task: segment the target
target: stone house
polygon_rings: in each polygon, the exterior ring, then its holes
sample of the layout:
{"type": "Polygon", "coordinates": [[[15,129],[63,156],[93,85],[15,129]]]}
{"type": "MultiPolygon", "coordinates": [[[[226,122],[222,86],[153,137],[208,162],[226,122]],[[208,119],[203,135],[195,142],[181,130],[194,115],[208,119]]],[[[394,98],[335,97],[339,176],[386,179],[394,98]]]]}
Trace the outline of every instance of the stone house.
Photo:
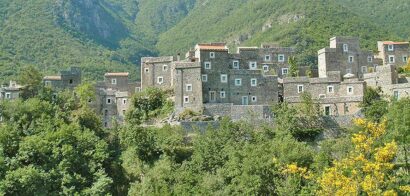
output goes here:
{"type": "MultiPolygon", "coordinates": [[[[237,53],[230,53],[228,47],[223,43],[210,43],[208,44],[197,44],[194,49],[187,53],[186,59],[181,60],[178,54],[177,58],[169,57],[156,57],[142,58],[142,80],[146,79],[150,81],[142,81],[142,87],[144,88],[152,86],[157,87],[174,89],[175,97],[176,112],[181,111],[187,108],[202,112],[206,111],[210,107],[214,108],[219,105],[220,107],[245,106],[253,105],[256,106],[266,106],[278,102],[278,86],[276,73],[282,73],[282,69],[287,68],[283,72],[285,76],[288,72],[288,66],[287,59],[294,53],[294,49],[290,48],[283,48],[265,45],[261,48],[252,47],[244,48],[238,48],[237,53]],[[163,68],[165,65],[167,69],[163,68]]],[[[208,111],[218,111],[213,109],[208,111]]],[[[230,108],[225,111],[231,111],[230,108]]]]}
{"type": "MultiPolygon", "coordinates": [[[[112,127],[115,122],[122,124],[124,121],[126,112],[130,106],[130,100],[133,94],[141,91],[141,84],[138,82],[129,82],[129,73],[120,73],[106,73],[104,76],[104,81],[97,82],[94,87],[96,91],[94,100],[89,100],[89,105],[96,113],[100,115],[103,123],[105,127],[112,127]]],[[[73,67],[66,71],[62,71],[58,76],[46,76],[43,80],[44,85],[49,86],[56,92],[67,89],[72,90],[77,86],[81,84],[81,69],[73,67]]]]}
{"type": "Polygon", "coordinates": [[[383,65],[388,65],[386,64],[394,65],[398,67],[406,65],[408,61],[408,57],[410,56],[409,43],[410,42],[403,42],[383,41],[379,41],[378,43],[377,41],[378,50],[378,54],[374,55],[378,58],[383,60],[383,65]]]}
{"type": "Polygon", "coordinates": [[[359,38],[355,37],[334,37],[330,39],[330,46],[322,49],[318,51],[318,57],[319,77],[324,78],[326,77],[328,72],[340,71],[341,76],[348,74],[352,74],[360,78],[366,73],[371,72],[377,66],[382,64],[381,59],[375,58],[372,51],[362,50],[360,47],[359,38]]]}
{"type": "Polygon", "coordinates": [[[46,76],[43,78],[43,82],[45,86],[49,86],[53,89],[60,89],[58,90],[65,89],[73,89],[77,86],[81,84],[81,69],[77,67],[71,67],[70,69],[65,71],[61,71],[59,75],[51,76],[46,76]]]}
{"type": "Polygon", "coordinates": [[[282,80],[284,101],[293,104],[297,104],[302,103],[301,95],[304,93],[309,93],[312,97],[313,101],[319,105],[324,115],[330,116],[353,115],[357,113],[360,110],[359,105],[363,100],[364,92],[366,85],[364,81],[362,81],[350,74],[345,75],[342,79],[339,71],[335,71],[331,72],[327,72],[327,77],[312,78],[304,77],[287,77],[282,80]]]}
{"type": "Polygon", "coordinates": [[[23,88],[24,87],[20,85],[15,81],[9,81],[9,84],[7,85],[2,85],[0,88],[0,100],[9,100],[18,99],[20,96],[21,91],[23,88]]]}
{"type": "Polygon", "coordinates": [[[392,64],[386,64],[388,65],[378,66],[375,72],[371,73],[364,74],[364,80],[368,86],[375,88],[381,88],[383,94],[388,97],[392,97],[396,99],[400,99],[406,97],[410,97],[410,77],[400,76],[397,71],[397,66],[392,64]]]}
{"type": "Polygon", "coordinates": [[[173,74],[171,74],[174,70],[173,63],[177,60],[172,56],[165,56],[163,57],[143,57],[141,60],[141,83],[142,87],[157,87],[163,89],[167,89],[173,87],[173,74]]]}
{"type": "Polygon", "coordinates": [[[96,99],[89,102],[91,108],[93,108],[96,112],[102,116],[102,121],[105,127],[112,127],[115,122],[120,124],[124,122],[126,112],[130,106],[131,98],[133,94],[140,91],[140,83],[133,82],[129,82],[129,73],[106,73],[104,76],[104,81],[99,82],[95,85],[96,93],[96,99]]]}

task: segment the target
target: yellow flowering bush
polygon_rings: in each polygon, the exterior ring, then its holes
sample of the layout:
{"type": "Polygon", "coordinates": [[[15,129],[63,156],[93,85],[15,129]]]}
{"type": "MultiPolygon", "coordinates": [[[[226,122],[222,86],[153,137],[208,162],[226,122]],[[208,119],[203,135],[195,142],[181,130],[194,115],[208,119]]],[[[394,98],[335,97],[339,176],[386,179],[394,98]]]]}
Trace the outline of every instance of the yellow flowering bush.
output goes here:
{"type": "Polygon", "coordinates": [[[297,163],[293,163],[285,166],[285,167],[282,171],[283,174],[288,174],[297,175],[304,178],[305,179],[309,179],[313,176],[312,175],[307,169],[308,168],[302,167],[298,167],[297,163]]]}
{"type": "MultiPolygon", "coordinates": [[[[382,147],[376,147],[375,144],[386,132],[386,122],[378,123],[369,122],[363,119],[355,119],[355,124],[362,128],[362,131],[352,136],[352,142],[355,147],[353,151],[349,153],[348,157],[334,162],[333,167],[326,169],[322,176],[318,180],[320,188],[317,195],[357,195],[365,193],[368,195],[397,195],[397,191],[390,188],[395,184],[395,180],[393,173],[394,164],[392,163],[397,153],[398,147],[395,141],[383,145],[382,147]]],[[[403,190],[407,188],[404,186],[403,190]]]]}

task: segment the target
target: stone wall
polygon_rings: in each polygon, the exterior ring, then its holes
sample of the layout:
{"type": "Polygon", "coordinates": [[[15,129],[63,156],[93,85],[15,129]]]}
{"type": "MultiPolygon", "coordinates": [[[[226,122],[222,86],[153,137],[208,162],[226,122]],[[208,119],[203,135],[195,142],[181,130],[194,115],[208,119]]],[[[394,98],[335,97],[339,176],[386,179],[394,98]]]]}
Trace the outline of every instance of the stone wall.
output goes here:
{"type": "Polygon", "coordinates": [[[201,75],[201,68],[198,63],[194,62],[187,62],[185,63],[177,63],[174,79],[175,106],[177,111],[178,112],[182,111],[187,108],[191,109],[198,112],[201,112],[203,107],[203,94],[201,75]]]}
{"type": "Polygon", "coordinates": [[[162,57],[145,57],[141,59],[141,86],[142,88],[153,87],[157,87],[163,89],[169,89],[173,86],[172,81],[173,83],[173,77],[172,73],[174,68],[173,67],[174,57],[172,56],[166,56],[162,57]],[[162,78],[162,82],[158,80],[160,79],[158,78],[162,78]]]}
{"type": "Polygon", "coordinates": [[[404,58],[405,56],[408,61],[408,57],[410,56],[409,43],[407,42],[392,42],[388,41],[384,42],[385,41],[379,41],[378,44],[378,50],[379,52],[377,57],[382,59],[384,65],[390,64],[398,66],[402,66],[407,64],[407,63],[404,58]],[[389,56],[393,56],[394,58],[394,62],[389,61],[389,56]],[[389,51],[388,46],[389,48],[389,44],[393,46],[393,51],[389,51]]]}
{"type": "Polygon", "coordinates": [[[341,82],[340,77],[318,78],[297,77],[299,78],[283,78],[283,86],[284,100],[289,103],[294,104],[299,104],[303,101],[301,97],[304,93],[308,93],[312,96],[312,100],[316,103],[320,105],[322,111],[326,114],[337,116],[342,115],[350,115],[355,113],[360,110],[359,105],[363,100],[365,86],[364,82],[357,79],[346,79],[341,82]],[[299,92],[300,87],[303,88],[303,92],[299,92]],[[332,88],[332,92],[328,90],[332,88]]]}
{"type": "Polygon", "coordinates": [[[339,71],[342,76],[350,72],[352,74],[358,77],[362,77],[363,74],[368,72],[369,69],[373,68],[378,61],[374,59],[372,51],[361,50],[359,43],[359,39],[354,37],[335,37],[330,39],[330,48],[326,48],[319,50],[318,54],[319,66],[319,77],[326,77],[328,71],[339,71]],[[344,50],[345,45],[347,50],[344,50]],[[352,59],[350,62],[350,58],[352,59]]]}
{"type": "Polygon", "coordinates": [[[257,120],[268,120],[268,121],[272,120],[273,116],[270,106],[264,105],[243,105],[223,104],[204,104],[204,115],[215,116],[228,117],[235,121],[242,120],[254,119],[257,120]]]}

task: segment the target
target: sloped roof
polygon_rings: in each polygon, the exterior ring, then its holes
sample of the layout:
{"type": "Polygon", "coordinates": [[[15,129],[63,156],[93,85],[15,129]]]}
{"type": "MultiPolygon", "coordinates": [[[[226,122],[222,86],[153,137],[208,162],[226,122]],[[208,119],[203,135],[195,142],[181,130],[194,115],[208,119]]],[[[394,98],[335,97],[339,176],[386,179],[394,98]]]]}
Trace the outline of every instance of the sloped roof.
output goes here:
{"type": "Polygon", "coordinates": [[[200,43],[199,45],[198,43],[196,47],[200,50],[216,50],[223,51],[228,50],[228,49],[225,43],[200,43]]]}
{"type": "Polygon", "coordinates": [[[390,45],[398,45],[409,44],[409,42],[399,42],[387,41],[383,41],[383,44],[390,45]]]}
{"type": "Polygon", "coordinates": [[[47,80],[61,80],[61,76],[46,76],[42,79],[47,80]]]}
{"type": "Polygon", "coordinates": [[[106,73],[105,75],[106,77],[109,76],[127,76],[125,77],[129,76],[129,73],[127,72],[114,72],[110,73],[106,73]]]}

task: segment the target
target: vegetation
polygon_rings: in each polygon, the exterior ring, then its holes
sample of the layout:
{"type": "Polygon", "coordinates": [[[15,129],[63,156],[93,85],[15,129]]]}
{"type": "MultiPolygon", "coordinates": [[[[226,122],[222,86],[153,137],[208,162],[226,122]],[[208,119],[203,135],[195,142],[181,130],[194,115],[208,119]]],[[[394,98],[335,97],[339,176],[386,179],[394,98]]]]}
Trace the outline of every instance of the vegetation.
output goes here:
{"type": "Polygon", "coordinates": [[[88,100],[94,98],[92,84],[85,84],[75,89],[75,93],[66,91],[59,93],[56,98],[46,89],[41,89],[25,100],[6,101],[0,103],[0,111],[4,121],[0,125],[0,194],[11,195],[56,195],[60,194],[77,195],[195,195],[199,194],[216,195],[256,194],[261,195],[304,195],[350,193],[405,194],[409,192],[408,164],[409,116],[403,113],[410,111],[410,99],[404,99],[390,103],[388,112],[380,123],[357,119],[357,126],[336,138],[318,141],[317,135],[322,132],[319,109],[308,94],[303,94],[303,102],[300,106],[291,107],[285,104],[275,107],[277,124],[273,127],[269,124],[253,124],[245,122],[232,122],[228,119],[223,119],[217,129],[210,127],[203,133],[192,132],[188,134],[179,127],[165,126],[160,128],[141,126],[142,122],[153,117],[166,107],[165,93],[157,89],[149,89],[133,97],[133,107],[129,110],[128,123],[105,131],[98,116],[87,106],[88,100]]]}
{"type": "Polygon", "coordinates": [[[385,39],[404,40],[409,38],[409,26],[406,13],[408,6],[407,0],[398,0],[382,2],[365,0],[344,0],[340,1],[330,0],[287,1],[283,0],[228,0],[221,3],[215,0],[200,1],[192,0],[98,0],[81,1],[67,0],[55,2],[48,0],[29,1],[19,0],[0,0],[0,80],[4,81],[13,78],[28,65],[33,65],[45,74],[53,74],[70,66],[78,66],[83,69],[85,78],[100,79],[105,71],[131,71],[131,76],[135,79],[139,78],[139,61],[142,56],[154,56],[159,54],[172,55],[185,52],[197,42],[225,41],[231,46],[248,45],[258,45],[265,42],[278,42],[285,46],[296,46],[298,65],[317,65],[316,51],[328,44],[328,38],[335,36],[360,36],[364,48],[375,50],[376,41],[385,39]]]}

